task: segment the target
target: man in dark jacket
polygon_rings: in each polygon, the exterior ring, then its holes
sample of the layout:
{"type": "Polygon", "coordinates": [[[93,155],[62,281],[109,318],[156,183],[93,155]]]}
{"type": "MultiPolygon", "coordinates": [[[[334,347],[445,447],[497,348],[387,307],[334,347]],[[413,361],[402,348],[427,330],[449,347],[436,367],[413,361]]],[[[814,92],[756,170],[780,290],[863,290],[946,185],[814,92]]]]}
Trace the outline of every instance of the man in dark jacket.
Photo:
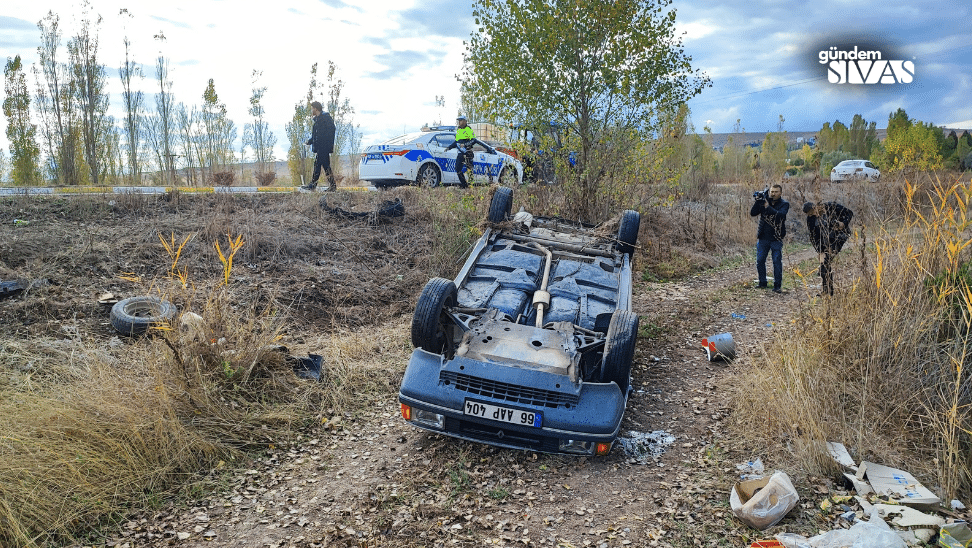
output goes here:
{"type": "Polygon", "coordinates": [[[836,255],[840,251],[850,235],[850,223],[853,217],[853,211],[836,202],[827,202],[816,204],[807,201],[803,206],[803,211],[807,216],[807,225],[811,242],[818,255],[820,266],[819,272],[822,280],[822,295],[833,295],[834,289],[832,263],[836,255]]]}
{"type": "Polygon", "coordinates": [[[789,203],[782,199],[782,185],[774,184],[768,192],[759,193],[751,209],[751,217],[759,216],[756,252],[756,262],[758,277],[758,287],[767,288],[766,262],[767,256],[772,252],[774,282],[773,291],[777,293],[782,293],[782,258],[783,240],[786,235],[786,218],[789,208],[789,203]]]}
{"type": "Polygon", "coordinates": [[[336,191],[336,182],[330,166],[330,155],[333,151],[335,136],[335,125],[329,113],[324,112],[320,102],[314,100],[311,104],[314,120],[311,138],[305,143],[312,146],[312,150],[316,155],[314,169],[311,183],[301,186],[300,189],[312,191],[316,189],[318,180],[323,169],[329,181],[329,191],[336,191]]]}

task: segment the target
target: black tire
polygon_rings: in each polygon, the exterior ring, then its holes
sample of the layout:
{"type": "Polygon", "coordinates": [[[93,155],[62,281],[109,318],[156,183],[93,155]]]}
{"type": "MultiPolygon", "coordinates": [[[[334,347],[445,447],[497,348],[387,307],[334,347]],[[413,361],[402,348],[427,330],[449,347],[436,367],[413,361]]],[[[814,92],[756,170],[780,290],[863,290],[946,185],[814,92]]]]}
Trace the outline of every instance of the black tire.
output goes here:
{"type": "Polygon", "coordinates": [[[438,168],[431,163],[427,163],[420,168],[416,178],[416,182],[419,187],[426,186],[433,188],[438,187],[441,182],[441,174],[438,168]]]}
{"type": "Polygon", "coordinates": [[[456,305],[457,299],[457,289],[453,281],[436,277],[428,281],[419,297],[413,317],[411,328],[411,340],[414,347],[421,348],[426,351],[451,357],[454,353],[453,342],[454,331],[457,327],[445,313],[447,309],[456,305]]]}
{"type": "Polygon", "coordinates": [[[501,170],[499,176],[499,183],[504,186],[511,187],[518,184],[518,173],[515,167],[511,166],[504,166],[501,170]]]}
{"type": "Polygon", "coordinates": [[[611,319],[606,337],[601,368],[601,382],[615,382],[621,390],[623,395],[627,393],[630,382],[630,372],[635,350],[639,321],[639,317],[634,313],[627,311],[616,311],[611,319]]]}
{"type": "Polygon", "coordinates": [[[487,218],[490,223],[499,223],[505,221],[510,216],[512,209],[513,189],[508,187],[498,187],[492,197],[487,218]]]}
{"type": "Polygon", "coordinates": [[[122,335],[133,336],[144,334],[151,325],[171,321],[177,311],[176,307],[170,302],[152,296],[138,296],[124,299],[114,304],[111,310],[110,317],[113,328],[122,335]]]}
{"type": "Polygon", "coordinates": [[[630,256],[634,252],[634,247],[637,242],[638,235],[640,228],[640,215],[637,211],[629,210],[625,210],[622,215],[618,230],[617,239],[619,243],[618,250],[622,253],[630,256]]]}

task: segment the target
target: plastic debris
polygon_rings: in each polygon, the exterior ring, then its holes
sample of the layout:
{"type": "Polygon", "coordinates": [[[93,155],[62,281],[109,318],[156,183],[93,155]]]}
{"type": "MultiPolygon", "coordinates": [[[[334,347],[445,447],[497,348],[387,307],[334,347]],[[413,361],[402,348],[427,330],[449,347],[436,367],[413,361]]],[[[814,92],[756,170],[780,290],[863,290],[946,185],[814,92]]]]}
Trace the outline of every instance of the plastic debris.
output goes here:
{"type": "Polygon", "coordinates": [[[704,338],[701,342],[707,353],[708,360],[713,361],[720,358],[729,361],[735,359],[735,344],[731,333],[721,333],[704,338]]]}
{"type": "Polygon", "coordinates": [[[300,378],[318,381],[321,381],[322,371],[323,357],[315,354],[308,354],[308,357],[304,358],[292,356],[287,357],[291,361],[294,372],[300,378]]]}
{"type": "Polygon", "coordinates": [[[741,481],[735,484],[730,493],[730,506],[734,515],[749,526],[759,530],[763,530],[779,522],[795,507],[799,500],[799,496],[788,475],[781,471],[776,471],[768,478],[741,481]]]}
{"type": "Polygon", "coordinates": [[[875,513],[868,521],[859,521],[848,529],[835,529],[808,539],[801,535],[790,533],[783,533],[775,536],[786,548],[843,548],[847,547],[860,548],[906,548],[907,544],[875,513]]]}
{"type": "Polygon", "coordinates": [[[755,460],[745,462],[736,465],[737,470],[740,472],[739,480],[758,479],[764,477],[765,469],[761,460],[758,456],[755,460]]]}
{"type": "Polygon", "coordinates": [[[966,522],[957,522],[941,526],[938,546],[946,548],[969,548],[972,544],[972,532],[966,522]]]}

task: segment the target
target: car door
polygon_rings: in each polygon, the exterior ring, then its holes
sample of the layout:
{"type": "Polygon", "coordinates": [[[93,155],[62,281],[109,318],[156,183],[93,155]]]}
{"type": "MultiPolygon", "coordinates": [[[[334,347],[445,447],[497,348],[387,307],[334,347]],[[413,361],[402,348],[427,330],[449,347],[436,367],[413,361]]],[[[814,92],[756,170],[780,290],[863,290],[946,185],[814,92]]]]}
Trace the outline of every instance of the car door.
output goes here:
{"type": "Polygon", "coordinates": [[[456,160],[458,153],[457,149],[446,150],[455,140],[454,134],[450,133],[438,133],[430,141],[429,149],[435,158],[441,172],[443,184],[458,184],[458,177],[456,171],[456,160]]]}
{"type": "Polygon", "coordinates": [[[487,180],[490,182],[497,178],[502,167],[502,158],[494,148],[491,153],[484,147],[477,144],[474,148],[474,171],[480,182],[487,180]]]}

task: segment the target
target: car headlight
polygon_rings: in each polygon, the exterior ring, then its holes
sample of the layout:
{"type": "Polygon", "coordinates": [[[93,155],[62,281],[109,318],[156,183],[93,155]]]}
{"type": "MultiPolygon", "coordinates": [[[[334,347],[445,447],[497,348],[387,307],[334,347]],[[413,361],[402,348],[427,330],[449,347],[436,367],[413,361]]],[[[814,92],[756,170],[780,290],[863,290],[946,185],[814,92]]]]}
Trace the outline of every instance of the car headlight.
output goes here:
{"type": "Polygon", "coordinates": [[[561,439],[559,442],[559,449],[561,452],[577,454],[592,455],[594,452],[594,443],[589,441],[569,440],[561,439]]]}
{"type": "Polygon", "coordinates": [[[443,415],[411,407],[409,416],[404,418],[410,421],[428,427],[443,430],[445,417],[443,415]]]}

